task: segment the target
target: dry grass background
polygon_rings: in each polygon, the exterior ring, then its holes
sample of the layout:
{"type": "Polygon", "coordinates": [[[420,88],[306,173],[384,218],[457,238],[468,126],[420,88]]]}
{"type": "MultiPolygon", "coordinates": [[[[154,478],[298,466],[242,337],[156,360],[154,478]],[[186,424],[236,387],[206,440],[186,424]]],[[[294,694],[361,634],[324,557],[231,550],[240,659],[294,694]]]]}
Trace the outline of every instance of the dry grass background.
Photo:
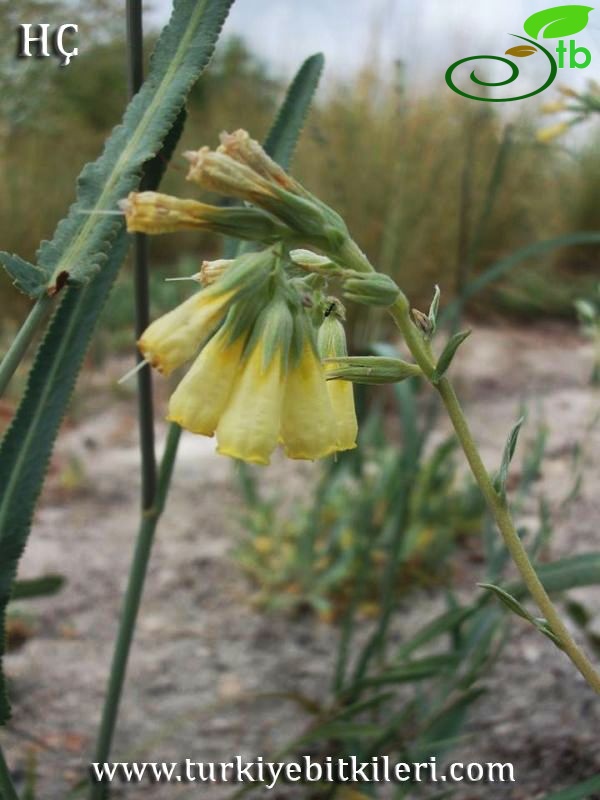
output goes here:
{"type": "MultiPolygon", "coordinates": [[[[396,277],[417,304],[426,302],[436,281],[448,295],[453,293],[492,185],[494,167],[505,132],[505,121],[494,107],[465,101],[443,90],[415,98],[401,64],[387,72],[374,57],[346,81],[325,80],[300,145],[293,171],[308,187],[343,213],[358,241],[375,263],[396,277]]],[[[15,113],[18,101],[5,113],[0,138],[0,247],[32,260],[39,241],[50,234],[72,200],[75,180],[83,164],[96,156],[107,133],[120,116],[126,95],[122,43],[117,39],[98,43],[79,58],[77,70],[44,70],[42,65],[29,71],[29,113],[15,113]]],[[[491,215],[482,230],[473,266],[478,271],[528,243],[574,231],[600,229],[600,140],[592,132],[573,147],[537,144],[534,130],[546,121],[523,115],[512,124],[511,141],[491,215]]],[[[219,130],[245,127],[259,140],[266,132],[284,87],[240,40],[222,42],[213,65],[193,91],[189,103],[189,118],[181,148],[216,143],[219,130]]],[[[597,268],[598,248],[584,247],[556,252],[520,266],[500,292],[487,293],[478,303],[481,310],[570,316],[573,297],[586,292],[597,268]]],[[[204,236],[167,236],[153,242],[154,264],[178,273],[183,258],[197,259],[218,251],[219,242],[204,236]]],[[[3,319],[21,317],[26,305],[4,278],[0,279],[0,305],[3,319]]],[[[167,192],[194,195],[194,189],[185,182],[185,164],[175,161],[162,187],[167,192]]]]}

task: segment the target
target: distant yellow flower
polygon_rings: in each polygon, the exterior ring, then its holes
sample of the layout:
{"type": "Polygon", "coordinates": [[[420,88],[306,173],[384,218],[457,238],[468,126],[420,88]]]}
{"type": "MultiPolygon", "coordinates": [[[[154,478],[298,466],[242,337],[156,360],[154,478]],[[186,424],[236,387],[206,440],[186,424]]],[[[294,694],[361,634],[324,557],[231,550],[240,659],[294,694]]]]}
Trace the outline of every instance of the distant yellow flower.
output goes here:
{"type": "Polygon", "coordinates": [[[572,99],[576,99],[580,96],[577,91],[570,87],[565,85],[558,86],[558,91],[564,96],[572,99]]]}
{"type": "Polygon", "coordinates": [[[566,122],[562,122],[538,131],[536,135],[537,141],[541,143],[548,143],[565,134],[570,129],[570,124],[566,122]]]}
{"type": "Polygon", "coordinates": [[[560,100],[558,101],[552,101],[541,105],[540,110],[543,114],[554,114],[562,112],[566,110],[567,106],[565,102],[560,100]]]}
{"type": "MultiPolygon", "coordinates": [[[[358,426],[355,409],[353,384],[349,381],[339,380],[328,380],[326,384],[336,422],[336,446],[338,450],[347,450],[355,448],[358,431],[358,426]]],[[[342,323],[332,312],[323,322],[319,331],[319,352],[322,359],[347,356],[347,350],[344,329],[342,323]]],[[[326,363],[325,368],[326,374],[329,368],[326,363]]]]}

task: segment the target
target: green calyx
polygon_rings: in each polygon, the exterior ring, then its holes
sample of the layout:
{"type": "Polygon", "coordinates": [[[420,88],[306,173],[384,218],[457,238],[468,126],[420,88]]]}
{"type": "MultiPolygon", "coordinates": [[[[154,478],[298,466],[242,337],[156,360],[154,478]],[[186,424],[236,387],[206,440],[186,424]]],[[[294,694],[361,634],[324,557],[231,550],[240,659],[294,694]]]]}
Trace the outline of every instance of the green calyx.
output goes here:
{"type": "Polygon", "coordinates": [[[396,383],[422,374],[419,366],[397,359],[382,357],[347,357],[343,358],[329,358],[325,359],[327,379],[340,379],[363,384],[377,384],[396,383]]]}
{"type": "Polygon", "coordinates": [[[394,281],[387,275],[380,273],[364,273],[352,272],[350,277],[346,278],[343,283],[343,294],[346,299],[359,303],[372,306],[389,307],[395,303],[400,294],[400,290],[394,281]]]}

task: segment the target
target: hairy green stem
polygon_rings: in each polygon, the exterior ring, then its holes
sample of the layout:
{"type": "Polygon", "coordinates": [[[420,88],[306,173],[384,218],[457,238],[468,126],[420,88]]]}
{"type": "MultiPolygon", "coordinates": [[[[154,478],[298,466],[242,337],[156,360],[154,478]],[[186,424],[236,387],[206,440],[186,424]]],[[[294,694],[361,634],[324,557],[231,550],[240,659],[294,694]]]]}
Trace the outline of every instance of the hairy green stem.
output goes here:
{"type": "Polygon", "coordinates": [[[19,800],[18,795],[14,786],[4,755],[2,748],[0,746],[0,800],[19,800]]]}
{"type": "Polygon", "coordinates": [[[44,292],[37,300],[31,309],[28,316],[19,330],[9,349],[0,363],[0,395],[3,394],[14,373],[22,360],[32,340],[41,324],[44,320],[54,299],[44,292]]]}
{"type": "MultiPolygon", "coordinates": [[[[488,505],[509,552],[525,584],[553,632],[558,638],[564,651],[591,687],[600,695],[600,675],[568,631],[538,576],[519,537],[506,502],[496,491],[483,462],[457,397],[449,380],[444,377],[434,385],[440,395],[475,479],[488,505]]],[[[401,293],[399,299],[388,309],[416,362],[427,379],[431,382],[435,371],[435,365],[430,347],[410,319],[410,308],[407,298],[401,293]]],[[[353,269],[364,272],[374,271],[373,267],[354,242],[349,239],[337,255],[338,260],[353,269]]]]}
{"type": "MultiPolygon", "coordinates": [[[[138,411],[142,467],[141,472],[142,485],[141,496],[141,505],[144,512],[153,506],[156,490],[156,466],[151,365],[147,364],[137,372],[138,393],[138,411]]],[[[134,237],[133,249],[135,309],[135,324],[136,340],[140,337],[149,324],[150,320],[148,253],[148,241],[146,236],[138,233],[134,237]]],[[[127,0],[126,8],[127,18],[127,34],[129,57],[129,93],[132,98],[139,90],[143,81],[143,50],[142,5],[141,0],[127,0]]],[[[136,348],[138,364],[144,359],[136,348]]]]}
{"type": "MultiPolygon", "coordinates": [[[[138,534],[135,551],[130,570],[126,592],[120,617],[119,628],[111,667],[95,754],[95,762],[106,762],[110,753],[127,666],[146,575],[157,524],[164,509],[175,461],[181,430],[178,425],[172,424],[169,429],[165,450],[159,469],[157,491],[154,506],[143,514],[138,534]]],[[[95,784],[90,791],[90,800],[101,800],[108,796],[108,784],[95,784]]]]}
{"type": "MultiPolygon", "coordinates": [[[[443,402],[476,481],[485,498],[512,558],[524,582],[555,635],[560,641],[562,648],[592,688],[600,695],[600,675],[571,636],[535,571],[517,532],[506,502],[496,491],[483,462],[457,397],[449,380],[444,377],[435,385],[443,402]]],[[[403,295],[390,311],[416,361],[426,376],[431,379],[435,366],[429,355],[426,345],[410,318],[408,302],[403,295]]]]}

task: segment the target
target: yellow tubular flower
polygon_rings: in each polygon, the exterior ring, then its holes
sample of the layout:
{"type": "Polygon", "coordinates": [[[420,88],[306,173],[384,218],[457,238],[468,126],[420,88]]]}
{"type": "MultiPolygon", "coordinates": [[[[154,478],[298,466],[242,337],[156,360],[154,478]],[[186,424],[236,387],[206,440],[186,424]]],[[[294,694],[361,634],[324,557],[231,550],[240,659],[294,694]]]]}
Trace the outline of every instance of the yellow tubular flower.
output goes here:
{"type": "Polygon", "coordinates": [[[230,303],[242,295],[249,296],[259,291],[268,279],[272,268],[274,257],[270,249],[261,252],[245,254],[230,262],[226,270],[207,288],[199,292],[151,324],[144,332],[138,343],[138,347],[148,362],[166,375],[192,358],[215,330],[224,316],[230,303]]]}
{"type": "Polygon", "coordinates": [[[225,324],[212,338],[204,348],[171,397],[167,419],[194,433],[212,436],[229,399],[235,379],[240,368],[240,361],[245,341],[245,336],[238,336],[232,343],[230,331],[225,324]]]}
{"type": "Polygon", "coordinates": [[[152,191],[131,192],[126,199],[120,201],[119,206],[125,214],[128,232],[140,232],[152,234],[163,234],[188,229],[208,227],[212,216],[217,209],[209,205],[190,199],[183,199],[152,191]]]}
{"type": "Polygon", "coordinates": [[[324,371],[308,333],[304,330],[300,357],[296,363],[290,367],[286,382],[281,424],[281,440],[289,458],[314,460],[328,456],[337,450],[336,421],[330,399],[324,371]]]}
{"type": "Polygon", "coordinates": [[[271,455],[278,443],[282,407],[285,387],[284,378],[291,336],[292,320],[288,305],[280,298],[276,298],[261,312],[254,327],[250,353],[246,359],[225,411],[219,421],[216,431],[219,453],[253,463],[269,464],[271,455]]]}
{"type": "MultiPolygon", "coordinates": [[[[336,445],[338,450],[347,450],[355,448],[358,428],[354,402],[353,386],[352,382],[341,380],[327,380],[327,388],[336,421],[336,445]]],[[[326,317],[319,330],[318,341],[318,348],[321,358],[333,358],[347,355],[347,351],[344,328],[340,320],[333,313],[326,317]]],[[[328,368],[326,364],[325,373],[327,374],[328,368]]]]}
{"type": "Polygon", "coordinates": [[[120,201],[119,206],[124,213],[128,232],[138,232],[152,234],[162,234],[190,229],[207,230],[248,240],[264,242],[275,242],[289,235],[289,229],[270,215],[256,208],[244,207],[218,207],[188,199],[183,199],[151,191],[129,193],[127,198],[120,201]]]}
{"type": "Polygon", "coordinates": [[[253,350],[244,366],[227,407],[220,419],[216,430],[219,453],[253,463],[262,464],[269,464],[271,454],[277,446],[284,387],[281,353],[278,353],[266,364],[264,346],[261,341],[253,350]]]}
{"type": "Polygon", "coordinates": [[[224,315],[228,304],[234,294],[233,290],[219,293],[208,289],[197,293],[166,314],[160,317],[147,328],[138,342],[138,346],[145,359],[162,373],[167,375],[193,357],[199,348],[215,329],[224,315]]]}

